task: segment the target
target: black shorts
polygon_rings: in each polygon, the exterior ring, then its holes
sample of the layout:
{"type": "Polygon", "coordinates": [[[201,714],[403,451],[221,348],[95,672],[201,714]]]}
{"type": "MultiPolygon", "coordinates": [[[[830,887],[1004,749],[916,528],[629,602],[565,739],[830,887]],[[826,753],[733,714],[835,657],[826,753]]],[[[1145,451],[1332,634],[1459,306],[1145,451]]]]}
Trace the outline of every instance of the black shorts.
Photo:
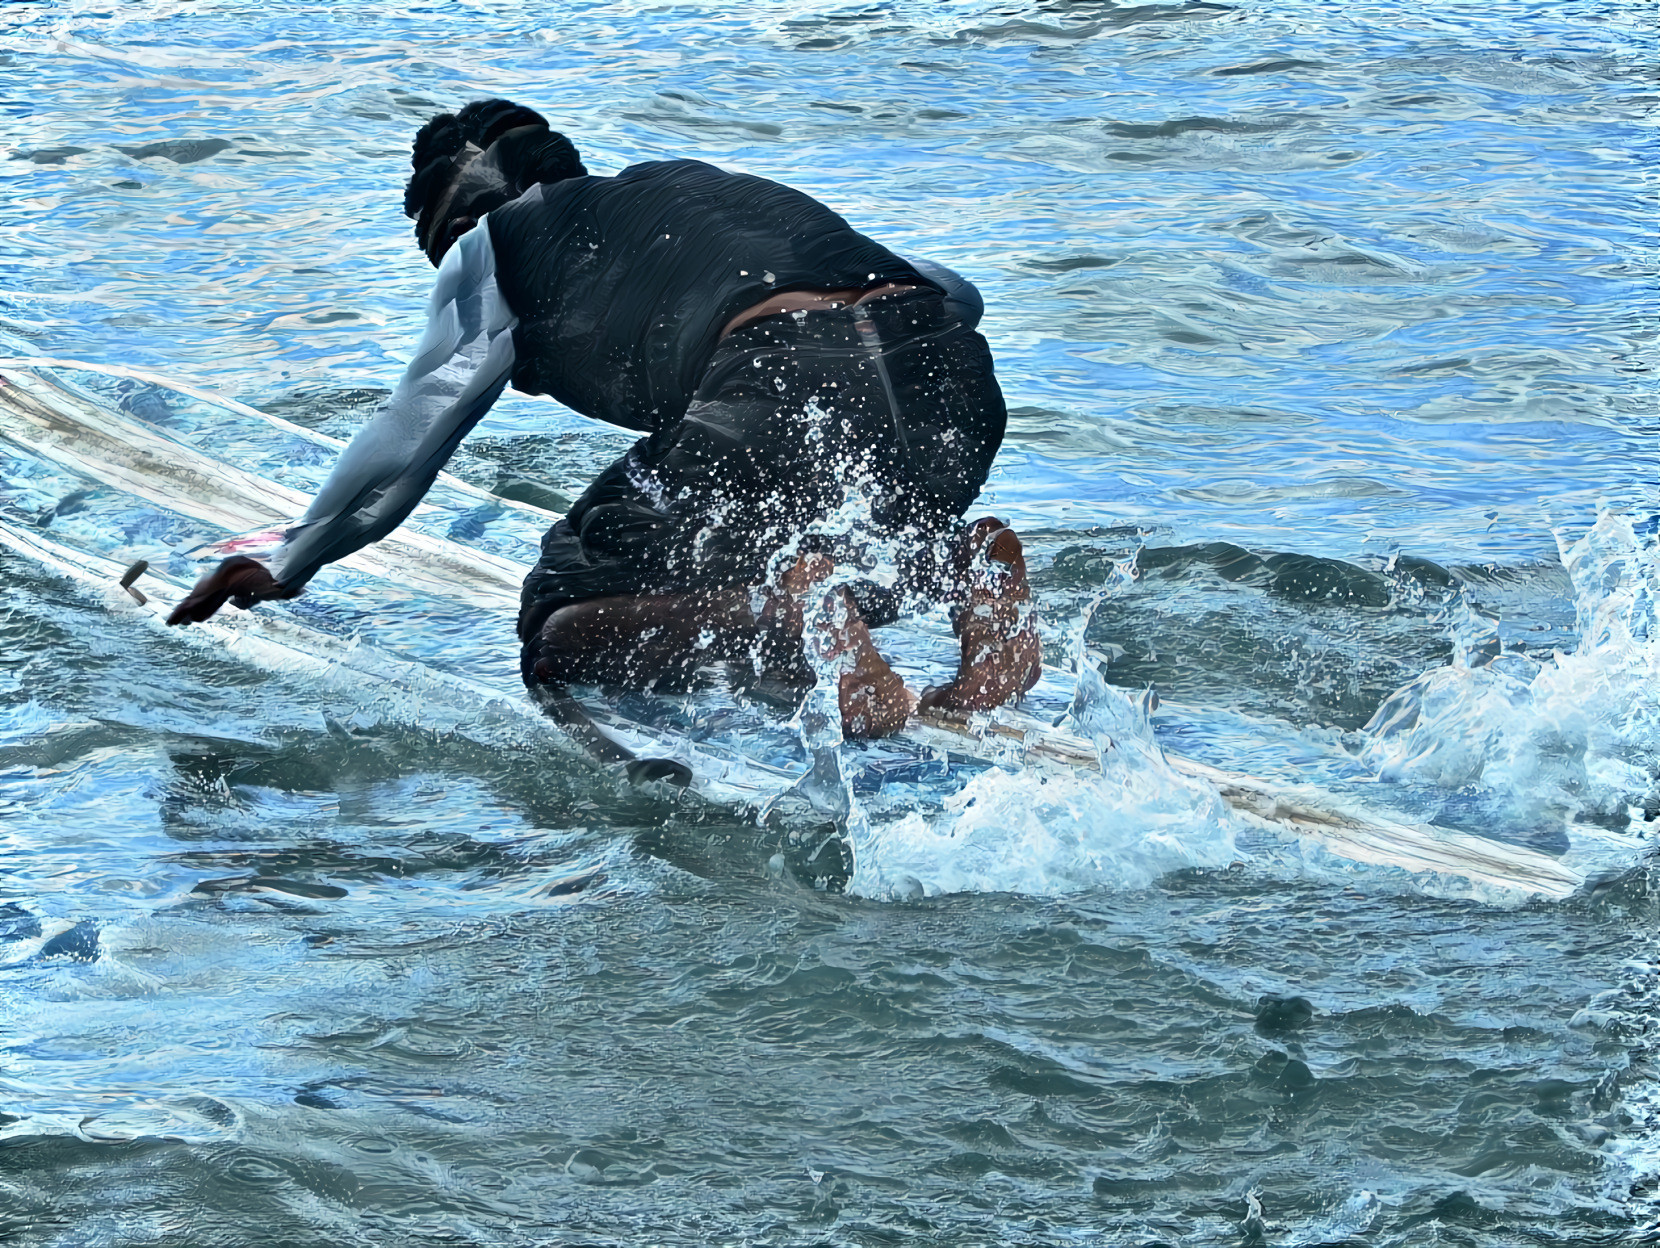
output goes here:
{"type": "Polygon", "coordinates": [[[834,531],[802,537],[841,509],[857,511],[862,537],[882,537],[919,547],[930,544],[969,508],[985,481],[1005,429],[1006,411],[984,338],[949,314],[938,292],[918,288],[877,298],[853,308],[779,314],[742,326],[721,342],[683,419],[641,440],[601,474],[543,539],[541,558],[524,582],[519,626],[527,673],[537,657],[532,644],[548,616],[562,606],[599,597],[747,587],[765,582],[781,552],[834,546],[834,531]]]}

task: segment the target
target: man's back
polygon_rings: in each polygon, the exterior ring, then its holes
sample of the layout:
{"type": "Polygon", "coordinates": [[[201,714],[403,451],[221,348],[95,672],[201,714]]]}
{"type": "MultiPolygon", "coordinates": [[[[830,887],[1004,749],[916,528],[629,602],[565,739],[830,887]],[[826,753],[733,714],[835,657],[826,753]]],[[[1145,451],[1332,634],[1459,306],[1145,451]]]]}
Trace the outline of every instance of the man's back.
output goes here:
{"type": "Polygon", "coordinates": [[[548,394],[580,413],[628,428],[651,432],[682,417],[728,319],[777,292],[794,289],[863,288],[885,280],[935,286],[911,264],[851,228],[840,216],[800,191],[751,175],[726,172],[703,162],[686,160],[635,165],[612,177],[580,177],[537,186],[486,217],[496,256],[496,281],[516,315],[514,387],[524,392],[548,394]]]}

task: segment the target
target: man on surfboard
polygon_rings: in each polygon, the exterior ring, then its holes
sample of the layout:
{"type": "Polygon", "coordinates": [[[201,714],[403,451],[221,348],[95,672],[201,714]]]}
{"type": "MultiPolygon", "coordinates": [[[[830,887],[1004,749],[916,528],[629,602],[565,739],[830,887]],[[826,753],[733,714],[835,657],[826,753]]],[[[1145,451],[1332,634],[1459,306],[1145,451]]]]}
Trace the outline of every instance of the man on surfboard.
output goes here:
{"type": "Polygon", "coordinates": [[[844,732],[873,737],[900,729],[917,702],[872,644],[869,628],[892,622],[906,602],[947,601],[963,651],[956,678],[921,695],[922,706],[984,710],[1016,698],[1037,680],[1040,656],[1020,540],[995,518],[963,525],[1002,439],[1007,416],[986,342],[975,330],[982,304],[974,287],[944,267],[900,258],[800,191],[688,159],[635,165],[612,177],[589,176],[573,146],[528,107],[491,99],[431,119],[416,136],[404,208],[438,274],[428,329],[388,405],[356,435],[310,508],[267,561],[230,557],[204,578],[168,618],[175,625],[205,620],[224,604],[293,597],[321,566],[386,536],[415,508],[457,445],[508,384],[646,436],[596,480],[543,539],[541,557],[525,581],[519,623],[523,677],[532,690],[589,682],[648,687],[714,660],[801,672],[804,640],[837,668],[844,732]],[[881,564],[893,571],[886,585],[845,571],[881,564]]]}

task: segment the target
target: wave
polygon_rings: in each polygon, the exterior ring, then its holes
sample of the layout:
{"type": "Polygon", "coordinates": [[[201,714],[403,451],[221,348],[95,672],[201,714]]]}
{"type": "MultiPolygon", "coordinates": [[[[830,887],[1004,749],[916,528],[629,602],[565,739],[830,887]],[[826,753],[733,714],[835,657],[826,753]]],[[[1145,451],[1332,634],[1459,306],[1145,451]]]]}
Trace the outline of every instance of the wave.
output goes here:
{"type": "Polygon", "coordinates": [[[1660,599],[1660,554],[1653,517],[1640,523],[1624,510],[1604,504],[1590,529],[1573,541],[1560,526],[1553,530],[1574,589],[1579,644],[1573,653],[1556,652],[1544,660],[1503,648],[1493,622],[1462,603],[1454,623],[1455,660],[1418,677],[1386,698],[1365,728],[1362,757],[1384,781],[1414,781],[1450,789],[1473,789],[1484,793],[1507,821],[1526,826],[1544,820],[1590,819],[1635,827],[1660,815],[1660,627],[1655,616],[1660,599]]]}

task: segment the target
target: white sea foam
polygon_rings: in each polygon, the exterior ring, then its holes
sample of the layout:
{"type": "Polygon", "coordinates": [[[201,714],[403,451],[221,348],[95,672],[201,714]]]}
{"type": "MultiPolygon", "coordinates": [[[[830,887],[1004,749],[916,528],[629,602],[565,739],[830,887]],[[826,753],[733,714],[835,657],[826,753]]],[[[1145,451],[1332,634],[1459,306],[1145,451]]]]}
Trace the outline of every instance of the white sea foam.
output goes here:
{"type": "Polygon", "coordinates": [[[1580,643],[1573,654],[1558,653],[1543,662],[1509,651],[1482,663],[1495,642],[1480,616],[1465,606],[1455,624],[1455,662],[1418,677],[1385,700],[1368,725],[1364,757],[1385,780],[1408,779],[1453,788],[1476,786],[1496,796],[1518,820],[1625,814],[1660,802],[1660,627],[1655,616],[1660,599],[1660,549],[1651,532],[1639,531],[1630,515],[1605,506],[1590,529],[1574,541],[1558,530],[1560,554],[1574,586],[1580,643]]]}
{"type": "MultiPolygon", "coordinates": [[[[1633,815],[1635,832],[1660,798],[1660,552],[1650,530],[1619,509],[1604,507],[1590,530],[1575,538],[1558,533],[1562,559],[1574,586],[1581,643],[1573,654],[1555,654],[1544,662],[1499,648],[1492,624],[1466,603],[1455,618],[1455,663],[1425,673],[1386,699],[1368,727],[1364,758],[1382,777],[1484,792],[1487,810],[1526,828],[1547,819],[1567,828],[1570,864],[1588,876],[1628,866],[1645,838],[1573,822],[1587,817],[1633,815]]],[[[1049,895],[1099,887],[1143,887],[1173,869],[1251,859],[1261,868],[1323,875],[1325,866],[1386,876],[1394,872],[1337,861],[1304,843],[1289,858],[1244,830],[1213,789],[1172,771],[1154,743],[1148,720],[1132,698],[1104,684],[1091,663],[1083,662],[1070,727],[1100,750],[1101,773],[1030,766],[984,772],[936,810],[875,822],[857,811],[849,823],[857,866],[850,890],[865,896],[899,898],[963,891],[1007,891],[1049,895]]],[[[1468,881],[1410,876],[1412,888],[1468,895],[1468,881]]]]}
{"type": "Polygon", "coordinates": [[[849,890],[868,897],[900,898],[968,891],[1054,895],[1101,887],[1144,887],[1169,871],[1191,866],[1224,867],[1234,859],[1237,820],[1213,788],[1172,771],[1156,745],[1145,712],[1129,695],[1110,687],[1087,662],[1083,666],[1069,728],[1095,743],[1101,763],[1100,773],[1080,769],[1025,767],[1013,773],[992,769],[974,778],[937,813],[914,812],[884,824],[862,820],[852,828],[856,868],[849,890]]]}

